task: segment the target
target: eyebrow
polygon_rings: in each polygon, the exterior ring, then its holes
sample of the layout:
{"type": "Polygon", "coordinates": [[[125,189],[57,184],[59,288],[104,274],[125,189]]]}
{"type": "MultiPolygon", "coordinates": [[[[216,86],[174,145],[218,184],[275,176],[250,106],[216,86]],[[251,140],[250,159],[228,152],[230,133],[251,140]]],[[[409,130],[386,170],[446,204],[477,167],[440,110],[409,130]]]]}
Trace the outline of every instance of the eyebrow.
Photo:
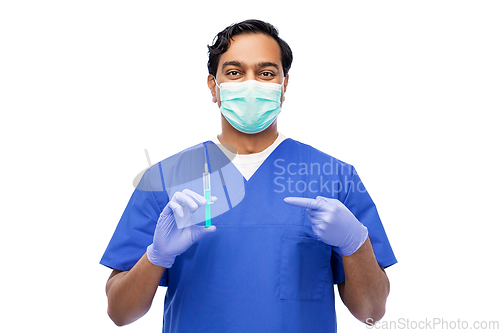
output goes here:
{"type": "Polygon", "coordinates": [[[242,63],[238,61],[228,61],[224,63],[223,62],[222,69],[222,70],[226,67],[228,66],[243,67],[242,63]]]}
{"type": "MultiPolygon", "coordinates": [[[[261,62],[256,65],[257,68],[274,67],[278,70],[279,70],[279,68],[278,64],[271,62],[261,62]]],[[[222,70],[226,67],[230,66],[241,67],[245,67],[242,65],[244,64],[239,61],[228,61],[222,64],[222,70]]]]}
{"type": "Polygon", "coordinates": [[[275,67],[278,71],[279,69],[279,68],[278,64],[271,62],[262,62],[257,65],[258,68],[271,67],[275,67]]]}

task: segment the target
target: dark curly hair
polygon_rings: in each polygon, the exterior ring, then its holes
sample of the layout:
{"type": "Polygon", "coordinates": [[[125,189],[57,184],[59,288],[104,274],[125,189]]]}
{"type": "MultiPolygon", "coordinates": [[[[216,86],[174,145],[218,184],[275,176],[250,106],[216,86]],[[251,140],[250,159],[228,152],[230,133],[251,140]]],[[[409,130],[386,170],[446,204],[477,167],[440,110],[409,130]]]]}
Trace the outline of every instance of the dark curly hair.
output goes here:
{"type": "Polygon", "coordinates": [[[221,55],[227,51],[233,37],[245,33],[262,33],[275,39],[279,46],[281,51],[281,61],[285,76],[287,75],[292,63],[293,57],[292,52],[288,44],[283,40],[279,36],[278,30],[273,25],[259,20],[252,19],[233,24],[223,30],[216,35],[211,45],[208,45],[208,53],[209,59],[207,64],[209,73],[215,77],[221,55]]]}

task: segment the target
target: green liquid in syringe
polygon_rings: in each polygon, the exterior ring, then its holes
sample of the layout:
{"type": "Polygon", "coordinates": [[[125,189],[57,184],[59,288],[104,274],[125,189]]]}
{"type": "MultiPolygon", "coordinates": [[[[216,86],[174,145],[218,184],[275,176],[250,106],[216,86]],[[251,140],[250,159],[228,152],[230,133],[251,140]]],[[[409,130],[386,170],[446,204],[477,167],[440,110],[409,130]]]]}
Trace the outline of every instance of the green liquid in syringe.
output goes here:
{"type": "Polygon", "coordinates": [[[211,199],[210,190],[208,189],[207,188],[204,192],[204,196],[207,201],[207,203],[205,206],[205,216],[206,222],[205,227],[207,227],[207,228],[211,226],[211,207],[210,203],[211,199]]]}

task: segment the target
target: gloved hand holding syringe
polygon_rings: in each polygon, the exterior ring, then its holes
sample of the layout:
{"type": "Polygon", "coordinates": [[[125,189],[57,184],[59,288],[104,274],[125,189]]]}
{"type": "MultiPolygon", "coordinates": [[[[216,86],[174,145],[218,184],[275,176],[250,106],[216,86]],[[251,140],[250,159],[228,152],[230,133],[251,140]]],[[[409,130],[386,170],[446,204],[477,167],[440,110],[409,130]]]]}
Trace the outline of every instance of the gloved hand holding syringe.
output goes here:
{"type": "MultiPolygon", "coordinates": [[[[156,265],[168,268],[172,266],[174,261],[177,256],[183,253],[196,242],[206,235],[215,231],[217,227],[213,226],[208,227],[195,225],[191,222],[192,216],[196,210],[202,206],[207,206],[208,201],[199,194],[186,188],[181,192],[176,192],[173,196],[160,215],[155,230],[152,244],[147,247],[147,256],[150,262],[156,265]],[[188,225],[188,227],[180,228],[176,225],[188,225]]],[[[212,204],[218,200],[215,196],[208,197],[212,204]]]]}

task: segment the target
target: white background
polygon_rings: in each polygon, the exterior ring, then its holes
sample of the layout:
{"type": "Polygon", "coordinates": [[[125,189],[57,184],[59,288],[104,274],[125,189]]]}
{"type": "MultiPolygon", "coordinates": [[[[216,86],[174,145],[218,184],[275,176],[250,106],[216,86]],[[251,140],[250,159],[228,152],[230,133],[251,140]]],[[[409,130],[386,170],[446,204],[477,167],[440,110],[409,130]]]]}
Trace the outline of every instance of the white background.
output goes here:
{"type": "MultiPolygon", "coordinates": [[[[2,185],[0,246],[2,255],[0,297],[3,310],[0,326],[17,333],[46,328],[52,332],[161,332],[164,288],[160,288],[151,311],[136,323],[117,329],[107,316],[104,287],[110,270],[97,264],[133,191],[132,179],[148,165],[143,149],[148,149],[153,164],[191,145],[210,139],[220,131],[220,114],[206,86],[207,44],[227,25],[252,17],[272,22],[295,53],[286,98],[278,128],[287,136],[309,144],[355,166],[376,203],[399,263],[387,270],[392,286],[384,321],[407,319],[411,321],[441,319],[449,321],[499,320],[498,253],[499,122],[500,100],[500,3],[496,1],[223,1],[185,2],[173,5],[166,1],[99,1],[3,1],[0,6],[0,86],[2,185]]],[[[366,328],[337,303],[339,332],[366,332],[366,328]]]]}

